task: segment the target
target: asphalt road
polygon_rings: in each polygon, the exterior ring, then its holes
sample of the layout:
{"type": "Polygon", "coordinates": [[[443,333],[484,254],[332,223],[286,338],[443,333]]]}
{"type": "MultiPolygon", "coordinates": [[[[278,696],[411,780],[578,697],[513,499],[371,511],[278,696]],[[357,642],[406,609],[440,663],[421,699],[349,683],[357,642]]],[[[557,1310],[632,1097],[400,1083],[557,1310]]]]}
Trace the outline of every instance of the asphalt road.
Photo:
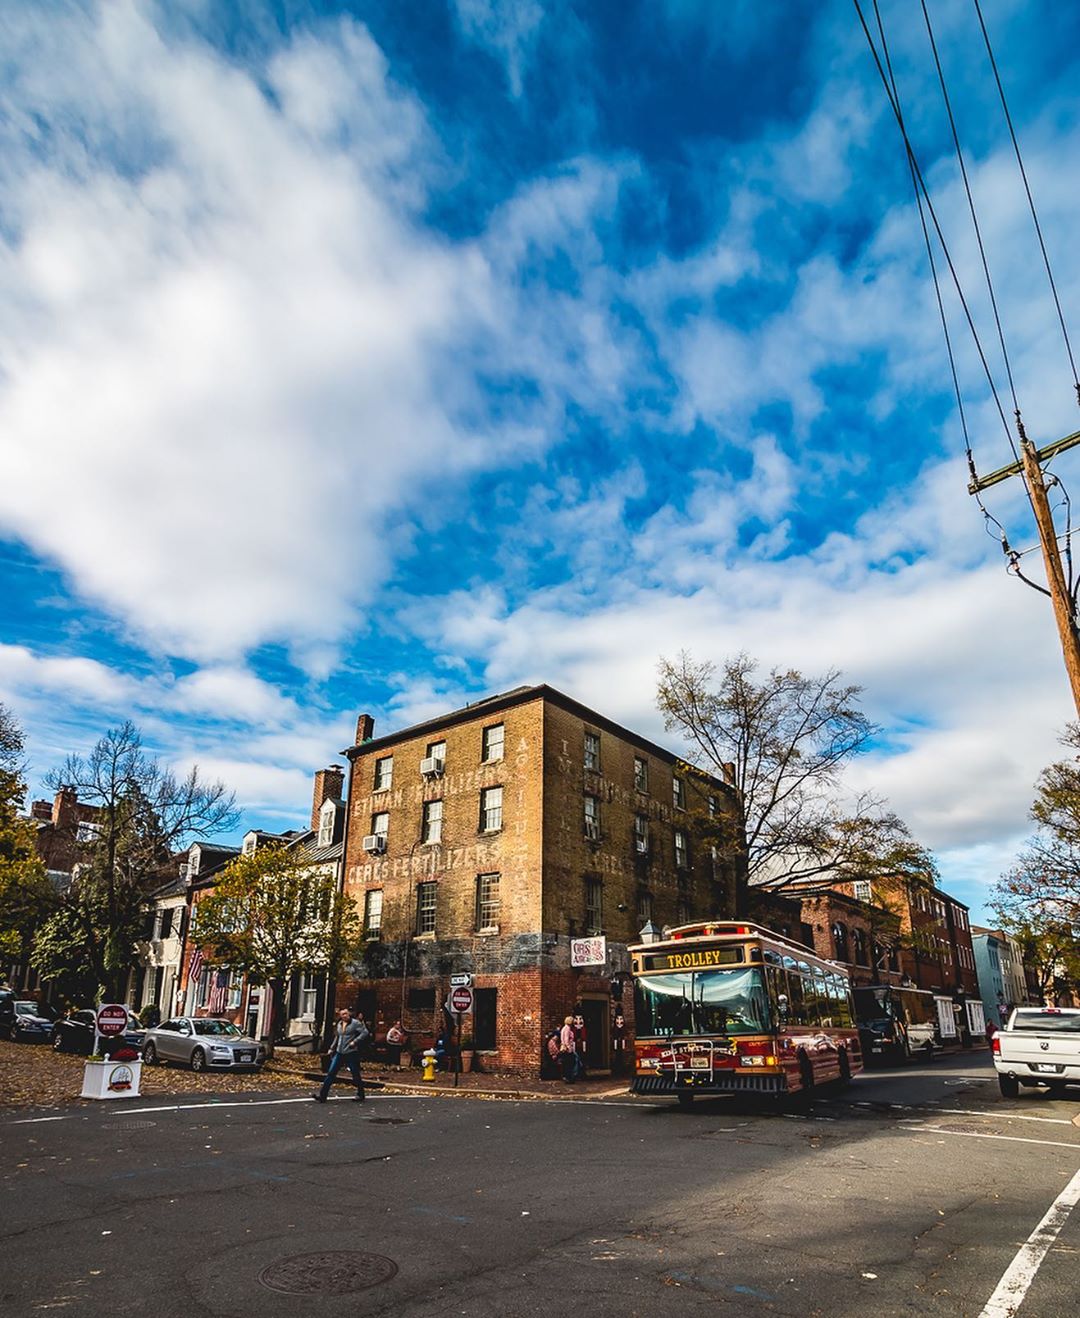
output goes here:
{"type": "Polygon", "coordinates": [[[1009,1267],[1018,1278],[1021,1318],[1054,1318],[1079,1312],[1080,1206],[1069,1215],[1037,1268],[1019,1251],[1080,1168],[1080,1128],[1071,1123],[1080,1103],[1034,1095],[1011,1103],[999,1098],[986,1052],[860,1077],[846,1094],[819,1101],[811,1114],[770,1114],[726,1100],[698,1104],[688,1113],[652,1100],[532,1102],[374,1096],[363,1106],[342,1097],[325,1106],[289,1099],[113,1103],[47,1119],[15,1113],[0,1124],[0,1175],[3,1209],[0,1311],[14,1315],[260,1315],[522,1316],[584,1311],[599,1315],[739,1314],[844,1315],[980,1315],[1009,1267]],[[361,1251],[393,1260],[397,1275],[357,1293],[301,1296],[267,1288],[259,1274],[279,1260],[322,1251],[361,1251]]]}

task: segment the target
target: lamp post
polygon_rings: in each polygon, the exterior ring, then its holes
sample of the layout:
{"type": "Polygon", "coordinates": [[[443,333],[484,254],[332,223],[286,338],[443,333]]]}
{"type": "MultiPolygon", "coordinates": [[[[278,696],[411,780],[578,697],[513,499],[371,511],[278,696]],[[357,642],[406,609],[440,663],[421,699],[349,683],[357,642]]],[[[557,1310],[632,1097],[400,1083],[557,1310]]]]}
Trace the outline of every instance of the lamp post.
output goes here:
{"type": "Polygon", "coordinates": [[[638,936],[642,944],[652,944],[662,940],[663,935],[661,930],[650,919],[639,931],[638,936]]]}

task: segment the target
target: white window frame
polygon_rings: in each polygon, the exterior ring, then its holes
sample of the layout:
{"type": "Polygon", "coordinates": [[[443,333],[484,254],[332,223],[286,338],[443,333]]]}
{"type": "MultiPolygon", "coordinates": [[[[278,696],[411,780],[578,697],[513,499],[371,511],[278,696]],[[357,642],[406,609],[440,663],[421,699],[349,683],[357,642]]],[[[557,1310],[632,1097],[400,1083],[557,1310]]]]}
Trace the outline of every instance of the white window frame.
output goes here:
{"type": "Polygon", "coordinates": [[[673,807],[680,810],[685,809],[685,793],[683,781],[677,774],[673,778],[673,807]]]}
{"type": "Polygon", "coordinates": [[[421,881],[417,886],[416,909],[416,935],[435,935],[437,928],[438,898],[438,882],[431,880],[421,881]],[[421,900],[430,896],[430,902],[421,900]]]}
{"type": "Polygon", "coordinates": [[[586,729],[583,736],[583,759],[585,769],[591,772],[599,772],[601,768],[601,739],[599,733],[586,729]]]}
{"type": "Polygon", "coordinates": [[[601,837],[601,828],[600,799],[596,794],[586,793],[583,798],[584,812],[584,826],[585,836],[591,841],[599,841],[601,837]]]}
{"type": "Polygon", "coordinates": [[[391,790],[393,777],[393,755],[376,758],[374,766],[373,785],[373,792],[391,790]]]}
{"type": "Polygon", "coordinates": [[[501,908],[500,875],[497,871],[477,874],[476,889],[476,908],[475,919],[477,932],[481,932],[498,927],[501,908]],[[485,883],[487,894],[485,898],[485,883]]]}
{"type": "Polygon", "coordinates": [[[503,824],[503,789],[501,785],[481,789],[480,797],[480,833],[491,833],[501,831],[503,824]]]}
{"type": "Polygon", "coordinates": [[[585,880],[585,924],[587,936],[600,936],[603,931],[603,883],[601,879],[590,878],[585,880]],[[593,921],[592,916],[595,912],[597,918],[593,921]],[[595,894],[595,902],[589,899],[595,894]]]}
{"type": "Polygon", "coordinates": [[[685,869],[689,867],[689,859],[688,840],[685,830],[677,828],[674,832],[674,853],[676,868],[685,869]]]}
{"type": "Polygon", "coordinates": [[[634,841],[635,853],[641,855],[648,854],[650,841],[648,816],[640,813],[634,813],[634,841]]]}
{"type": "Polygon", "coordinates": [[[504,758],[505,744],[505,723],[498,723],[482,728],[482,752],[481,759],[483,763],[492,763],[500,761],[504,758]]]}
{"type": "Polygon", "coordinates": [[[299,1019],[306,1021],[312,1021],[316,1020],[318,1001],[318,972],[308,970],[301,972],[299,992],[299,1019]]]}
{"type": "Polygon", "coordinates": [[[648,793],[649,770],[648,761],[644,757],[634,756],[634,786],[636,791],[643,793],[648,793]]]}
{"type": "Polygon", "coordinates": [[[389,811],[380,811],[373,813],[371,821],[371,831],[373,835],[380,836],[385,839],[388,838],[389,822],[389,811]]]}
{"type": "Polygon", "coordinates": [[[383,889],[368,889],[365,894],[364,905],[364,932],[366,937],[373,938],[381,935],[384,898],[383,889]]]}
{"type": "Polygon", "coordinates": [[[443,817],[443,800],[439,798],[422,802],[421,841],[422,845],[433,845],[441,843],[441,836],[443,817]]]}

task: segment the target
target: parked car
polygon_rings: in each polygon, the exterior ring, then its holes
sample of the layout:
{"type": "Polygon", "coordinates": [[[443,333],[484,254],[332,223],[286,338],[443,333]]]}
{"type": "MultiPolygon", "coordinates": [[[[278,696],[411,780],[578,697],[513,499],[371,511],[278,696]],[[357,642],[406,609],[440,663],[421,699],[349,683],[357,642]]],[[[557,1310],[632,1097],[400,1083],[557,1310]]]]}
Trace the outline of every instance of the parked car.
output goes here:
{"type": "Polygon", "coordinates": [[[56,1020],[56,1014],[49,1006],[30,1000],[17,1000],[14,1004],[14,1010],[9,1035],[15,1042],[30,1042],[49,1043],[56,1020]]]}
{"type": "MultiPolygon", "coordinates": [[[[92,1009],[80,1009],[54,1023],[51,1036],[52,1048],[57,1052],[71,1052],[88,1056],[94,1050],[96,1012],[92,1009]]],[[[110,1048],[124,1045],[137,1049],[141,1048],[145,1032],[135,1019],[129,1015],[128,1027],[122,1035],[114,1037],[109,1044],[110,1048]]]]}
{"type": "Polygon", "coordinates": [[[147,1064],[158,1062],[180,1062],[199,1072],[209,1069],[260,1069],[267,1057],[263,1045],[244,1035],[231,1021],[209,1017],[178,1017],[169,1020],[152,1030],[147,1031],[143,1047],[143,1061],[147,1064]]]}
{"type": "Polygon", "coordinates": [[[1032,1087],[1043,1084],[1048,1086],[1052,1094],[1064,1094],[1067,1085],[1080,1085],[1080,1009],[1045,1007],[1041,1008],[1017,1008],[1011,1014],[1005,1027],[995,1033],[991,1041],[992,1055],[1002,1095],[1009,1098],[1017,1098],[1021,1086],[1032,1087]]]}

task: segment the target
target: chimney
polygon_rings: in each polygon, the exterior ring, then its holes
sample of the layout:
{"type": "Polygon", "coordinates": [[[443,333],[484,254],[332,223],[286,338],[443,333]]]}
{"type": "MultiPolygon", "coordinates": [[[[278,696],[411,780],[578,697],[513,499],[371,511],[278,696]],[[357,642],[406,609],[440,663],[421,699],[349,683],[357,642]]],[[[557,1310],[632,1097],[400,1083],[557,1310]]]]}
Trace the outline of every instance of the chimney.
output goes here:
{"type": "Polygon", "coordinates": [[[57,792],[54,799],[52,811],[52,823],[59,828],[74,827],[77,821],[77,790],[71,786],[63,786],[57,792]]]}
{"type": "Polygon", "coordinates": [[[356,744],[359,745],[372,739],[374,734],[374,718],[368,714],[364,713],[359,716],[357,721],[356,736],[356,744]]]}
{"type": "Polygon", "coordinates": [[[341,799],[344,783],[344,770],[335,766],[331,766],[314,774],[314,789],[311,820],[311,829],[317,831],[319,827],[321,807],[328,798],[341,799]]]}
{"type": "Polygon", "coordinates": [[[736,767],[734,762],[724,762],[721,767],[722,769],[723,780],[730,786],[734,787],[736,784],[736,767]]]}

